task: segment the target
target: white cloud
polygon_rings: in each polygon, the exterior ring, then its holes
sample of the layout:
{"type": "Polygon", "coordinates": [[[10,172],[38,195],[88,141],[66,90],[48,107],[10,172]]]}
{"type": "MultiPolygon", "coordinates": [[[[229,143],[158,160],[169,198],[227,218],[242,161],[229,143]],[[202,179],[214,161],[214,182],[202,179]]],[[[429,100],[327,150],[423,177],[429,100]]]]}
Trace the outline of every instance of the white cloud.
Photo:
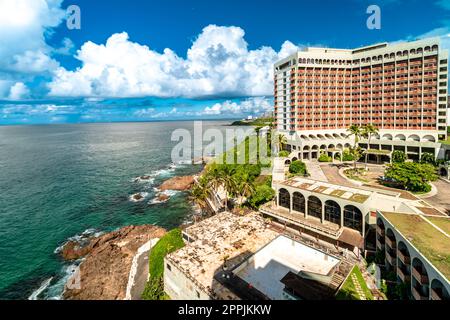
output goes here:
{"type": "Polygon", "coordinates": [[[52,70],[59,64],[50,57],[51,48],[46,43],[45,37],[51,28],[58,26],[64,18],[66,12],[60,8],[62,0],[1,0],[0,5],[0,71],[10,71],[26,73],[29,72],[42,72],[52,70]]]}
{"type": "Polygon", "coordinates": [[[26,85],[22,82],[17,82],[10,88],[9,99],[12,100],[19,100],[28,98],[30,94],[30,92],[26,85]]]}
{"type": "Polygon", "coordinates": [[[273,90],[273,63],[298,49],[294,44],[286,40],[279,53],[270,47],[263,47],[250,51],[244,37],[244,30],[235,26],[227,27],[210,25],[204,28],[187,52],[187,58],[181,58],[169,48],[160,53],[153,50],[147,46],[130,41],[127,33],[114,34],[103,44],[96,44],[90,41],[85,43],[78,52],[76,57],[82,62],[82,67],[74,71],[69,71],[61,67],[56,70],[53,80],[49,85],[51,96],[84,96],[115,97],[146,96],[169,97],[183,96],[188,97],[211,96],[258,96],[271,94],[273,90]]]}
{"type": "Polygon", "coordinates": [[[199,115],[212,115],[235,114],[243,114],[247,113],[258,114],[272,110],[272,105],[266,98],[262,97],[256,97],[254,98],[250,98],[239,103],[230,101],[228,100],[222,103],[217,103],[210,107],[206,107],[203,111],[199,112],[199,115]]]}

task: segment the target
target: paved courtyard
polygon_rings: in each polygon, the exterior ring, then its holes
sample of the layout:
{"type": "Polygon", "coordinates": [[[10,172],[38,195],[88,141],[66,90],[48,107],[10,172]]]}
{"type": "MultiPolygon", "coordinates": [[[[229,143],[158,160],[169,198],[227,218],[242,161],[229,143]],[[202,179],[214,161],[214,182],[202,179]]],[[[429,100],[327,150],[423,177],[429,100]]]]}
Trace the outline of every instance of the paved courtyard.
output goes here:
{"type": "Polygon", "coordinates": [[[434,182],[433,183],[438,190],[438,193],[434,196],[424,199],[424,200],[437,208],[448,215],[450,215],[450,184],[446,182],[441,180],[438,180],[434,182]]]}

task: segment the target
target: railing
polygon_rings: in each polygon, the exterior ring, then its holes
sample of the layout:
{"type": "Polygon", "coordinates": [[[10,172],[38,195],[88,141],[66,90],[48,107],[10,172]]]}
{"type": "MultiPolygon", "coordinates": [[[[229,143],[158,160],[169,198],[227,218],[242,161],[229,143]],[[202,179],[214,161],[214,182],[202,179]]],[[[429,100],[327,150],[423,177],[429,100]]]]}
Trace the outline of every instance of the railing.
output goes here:
{"type": "Polygon", "coordinates": [[[404,270],[400,267],[398,267],[397,270],[398,274],[400,278],[403,282],[409,282],[411,280],[410,276],[407,271],[408,270],[404,270]]]}
{"type": "Polygon", "coordinates": [[[331,236],[335,238],[339,237],[342,232],[342,229],[340,229],[335,231],[328,228],[321,227],[317,225],[304,221],[301,219],[295,219],[291,217],[292,215],[288,213],[284,213],[278,210],[271,209],[268,205],[267,205],[260,208],[260,211],[265,214],[273,216],[277,218],[281,218],[285,220],[294,224],[299,224],[304,227],[310,230],[314,231],[318,231],[322,233],[324,233],[331,236]]]}
{"type": "Polygon", "coordinates": [[[405,264],[410,264],[410,256],[404,255],[406,254],[399,250],[398,251],[398,258],[405,264]]]}
{"type": "Polygon", "coordinates": [[[442,293],[438,293],[435,289],[431,289],[430,296],[431,294],[431,299],[434,300],[443,300],[442,293]]]}
{"type": "Polygon", "coordinates": [[[423,295],[419,289],[413,286],[412,289],[412,294],[415,300],[428,300],[428,297],[424,295],[423,295]]]}
{"type": "Polygon", "coordinates": [[[412,273],[416,280],[423,285],[429,284],[428,283],[428,276],[423,274],[421,271],[414,267],[412,273]]]}
{"type": "Polygon", "coordinates": [[[385,240],[386,244],[391,248],[394,249],[396,248],[396,244],[395,240],[393,240],[388,237],[386,237],[385,240]]]}

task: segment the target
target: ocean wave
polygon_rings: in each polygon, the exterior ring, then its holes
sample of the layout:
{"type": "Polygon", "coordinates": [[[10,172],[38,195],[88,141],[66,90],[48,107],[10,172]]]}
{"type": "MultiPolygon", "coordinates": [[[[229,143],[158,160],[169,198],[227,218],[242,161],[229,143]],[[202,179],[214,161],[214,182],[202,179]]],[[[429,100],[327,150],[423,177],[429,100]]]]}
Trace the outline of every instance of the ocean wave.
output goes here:
{"type": "Polygon", "coordinates": [[[63,244],[57,247],[54,251],[55,254],[59,254],[65,245],[69,242],[75,242],[81,245],[87,244],[91,238],[95,238],[101,236],[104,232],[93,228],[89,228],[84,231],[80,234],[77,234],[68,238],[67,239],[63,244]]]}
{"type": "Polygon", "coordinates": [[[157,192],[156,196],[150,201],[147,203],[151,205],[154,204],[159,204],[164,203],[169,201],[171,197],[172,197],[178,193],[179,193],[179,191],[171,190],[161,191],[160,193],[159,189],[155,188],[154,187],[155,192],[157,192]],[[164,199],[161,199],[161,196],[165,196],[164,199]]]}
{"type": "Polygon", "coordinates": [[[50,300],[61,300],[63,297],[63,295],[66,284],[69,280],[78,270],[81,263],[84,259],[81,259],[76,261],[72,264],[64,266],[61,272],[62,276],[52,285],[48,287],[45,293],[45,299],[50,300]]]}
{"type": "Polygon", "coordinates": [[[53,278],[52,276],[41,283],[40,287],[34,291],[32,293],[28,298],[28,300],[38,300],[39,297],[42,293],[44,291],[48,288],[53,278]]]}
{"type": "Polygon", "coordinates": [[[159,169],[155,170],[150,173],[140,176],[133,178],[132,182],[144,183],[148,183],[152,184],[153,183],[155,178],[157,177],[164,176],[168,175],[172,173],[178,168],[186,166],[191,164],[191,160],[180,160],[182,161],[175,162],[168,165],[164,168],[159,169]]]}
{"type": "Polygon", "coordinates": [[[81,263],[85,259],[79,259],[71,264],[63,266],[59,275],[46,279],[28,298],[28,300],[61,300],[63,297],[63,295],[66,284],[69,280],[77,271],[81,263]]]}

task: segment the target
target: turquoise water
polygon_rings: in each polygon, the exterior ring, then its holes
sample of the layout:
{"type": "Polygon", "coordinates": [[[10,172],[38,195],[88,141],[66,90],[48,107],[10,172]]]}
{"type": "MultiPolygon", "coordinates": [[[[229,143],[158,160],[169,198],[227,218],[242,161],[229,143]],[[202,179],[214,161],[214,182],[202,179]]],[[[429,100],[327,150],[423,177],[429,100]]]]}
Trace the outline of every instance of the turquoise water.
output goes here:
{"type": "MultiPolygon", "coordinates": [[[[185,193],[174,193],[167,203],[154,203],[156,186],[171,176],[192,174],[201,170],[200,166],[181,164],[171,165],[171,151],[177,142],[170,142],[172,130],[179,128],[193,129],[193,122],[155,122],[151,123],[131,123],[25,126],[0,127],[0,299],[26,299],[48,279],[48,284],[38,298],[57,298],[61,294],[65,277],[72,266],[61,260],[55,250],[69,238],[83,233],[106,232],[129,224],[154,224],[167,228],[173,228],[188,220],[193,210],[187,201],[185,193]],[[130,195],[138,192],[146,192],[146,199],[140,202],[130,201],[130,195]],[[152,175],[154,182],[135,182],[135,178],[145,174],[152,175]]],[[[223,129],[228,122],[211,122],[203,122],[204,128],[213,127],[223,129]]]]}

